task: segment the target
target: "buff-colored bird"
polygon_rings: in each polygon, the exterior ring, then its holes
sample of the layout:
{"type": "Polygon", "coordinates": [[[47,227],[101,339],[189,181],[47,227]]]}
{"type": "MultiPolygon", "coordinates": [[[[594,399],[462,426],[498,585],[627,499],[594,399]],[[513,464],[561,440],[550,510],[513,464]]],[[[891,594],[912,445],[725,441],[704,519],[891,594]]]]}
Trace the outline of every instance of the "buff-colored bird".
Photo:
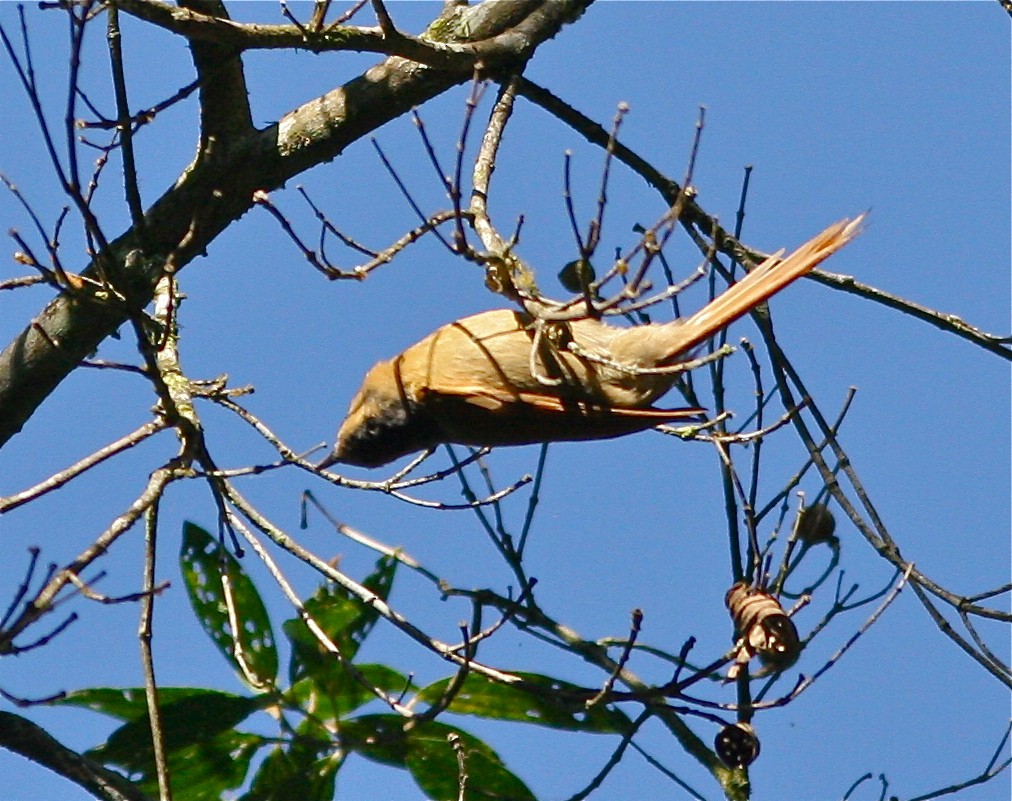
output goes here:
{"type": "Polygon", "coordinates": [[[335,448],[320,466],[342,463],[367,467],[379,467],[402,456],[445,443],[485,446],[516,445],[552,441],[603,439],[631,433],[703,412],[698,408],[656,409],[651,404],[672,387],[677,374],[640,373],[636,370],[670,367],[690,358],[692,349],[793,281],[801,277],[856,236],[864,216],[832,225],[785,258],[773,255],[694,315],[667,323],[620,328],[592,319],[542,324],[540,336],[531,314],[504,309],[483,312],[447,324],[390,360],[379,362],[368,372],[339,431],[335,448]]]}

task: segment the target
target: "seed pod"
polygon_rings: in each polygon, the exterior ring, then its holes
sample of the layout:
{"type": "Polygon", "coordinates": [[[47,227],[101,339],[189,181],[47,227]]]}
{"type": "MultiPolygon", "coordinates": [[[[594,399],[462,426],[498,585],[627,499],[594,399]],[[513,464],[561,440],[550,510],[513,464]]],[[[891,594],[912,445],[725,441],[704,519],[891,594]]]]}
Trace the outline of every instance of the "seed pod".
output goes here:
{"type": "Polygon", "coordinates": [[[793,623],[773,596],[744,582],[737,582],[726,594],[725,601],[743,643],[737,657],[739,663],[743,664],[756,654],[761,661],[772,670],[778,672],[790,667],[800,655],[801,645],[797,631],[793,623]]]}
{"type": "Polygon", "coordinates": [[[566,290],[575,294],[582,293],[587,290],[596,278],[596,272],[590,261],[579,259],[568,263],[559,271],[558,276],[559,281],[566,290]]]}
{"type": "Polygon", "coordinates": [[[753,727],[749,723],[740,722],[723,727],[714,739],[714,749],[720,760],[728,767],[733,769],[746,767],[756,760],[760,752],[760,742],[753,727]]]}
{"type": "Polygon", "coordinates": [[[834,541],[835,519],[826,504],[816,504],[802,509],[797,529],[797,535],[799,540],[810,545],[821,543],[829,543],[834,541]]]}

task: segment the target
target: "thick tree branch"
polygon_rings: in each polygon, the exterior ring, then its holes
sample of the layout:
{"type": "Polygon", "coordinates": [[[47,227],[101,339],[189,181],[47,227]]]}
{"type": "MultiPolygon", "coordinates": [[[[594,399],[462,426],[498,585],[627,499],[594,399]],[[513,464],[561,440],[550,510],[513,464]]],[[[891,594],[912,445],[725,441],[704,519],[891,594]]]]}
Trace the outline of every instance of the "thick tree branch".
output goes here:
{"type": "Polygon", "coordinates": [[[301,49],[313,52],[344,51],[371,52],[401,56],[431,67],[455,71],[473,69],[479,63],[490,68],[514,62],[520,50],[540,43],[541,39],[527,40],[529,34],[541,28],[543,17],[561,18],[561,22],[573,21],[593,0],[574,2],[567,0],[497,0],[462,10],[430,28],[423,38],[380,27],[328,26],[318,31],[294,25],[241,23],[228,19],[225,15],[205,10],[205,4],[216,0],[204,0],[181,3],[180,8],[158,0],[116,0],[122,10],[146,21],[187,37],[192,42],[215,43],[238,51],[260,49],[301,49]]]}
{"type": "MultiPolygon", "coordinates": [[[[121,267],[110,278],[126,302],[101,302],[65,292],[54,299],[0,355],[0,446],[20,430],[38,406],[77,365],[128,318],[130,310],[146,306],[165,267],[177,270],[205,251],[218,234],[252,207],[257,190],[273,190],[304,170],[335,158],[350,144],[413,107],[472,77],[471,66],[458,71],[437,70],[394,56],[369,69],[363,75],[288,114],[271,127],[231,139],[214,158],[198,157],[176,182],[144,215],[145,238],[133,227],[110,244],[104,261],[121,267]]],[[[541,43],[557,34],[564,24],[579,14],[593,0],[558,0],[520,4],[498,0],[485,12],[493,22],[481,21],[496,34],[489,39],[501,64],[511,51],[514,64],[521,65],[541,43]],[[534,7],[521,23],[495,32],[494,19],[515,22],[509,10],[534,7]]],[[[233,113],[209,123],[210,109],[204,115],[205,124],[225,130],[233,128],[234,100],[224,100],[233,103],[233,113]]],[[[95,275],[90,266],[83,275],[95,275]]]]}
{"type": "MultiPolygon", "coordinates": [[[[189,43],[200,86],[201,134],[201,153],[207,155],[213,143],[219,150],[235,139],[252,133],[254,129],[248,98],[248,92],[239,51],[234,47],[193,39],[189,43]]],[[[181,11],[188,9],[205,13],[228,22],[228,14],[221,0],[180,0],[181,11]]]]}
{"type": "Polygon", "coordinates": [[[148,797],[142,793],[124,777],[98,764],[65,746],[34,723],[16,714],[0,711],[0,746],[10,750],[46,767],[83,788],[93,796],[104,801],[148,801],[148,797]]]}

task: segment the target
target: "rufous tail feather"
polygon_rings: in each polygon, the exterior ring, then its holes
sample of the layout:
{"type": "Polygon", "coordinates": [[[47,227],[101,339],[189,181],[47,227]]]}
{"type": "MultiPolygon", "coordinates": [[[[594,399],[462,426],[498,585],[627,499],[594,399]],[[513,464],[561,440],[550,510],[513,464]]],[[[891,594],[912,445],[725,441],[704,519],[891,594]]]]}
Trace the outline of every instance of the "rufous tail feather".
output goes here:
{"type": "Polygon", "coordinates": [[[783,259],[775,254],[763,262],[702,309],[689,317],[681,320],[675,329],[681,335],[666,344],[666,352],[660,361],[664,363],[688,351],[742,316],[792,282],[803,276],[854,238],[860,231],[866,215],[862,214],[853,220],[843,220],[830,226],[783,259]]]}

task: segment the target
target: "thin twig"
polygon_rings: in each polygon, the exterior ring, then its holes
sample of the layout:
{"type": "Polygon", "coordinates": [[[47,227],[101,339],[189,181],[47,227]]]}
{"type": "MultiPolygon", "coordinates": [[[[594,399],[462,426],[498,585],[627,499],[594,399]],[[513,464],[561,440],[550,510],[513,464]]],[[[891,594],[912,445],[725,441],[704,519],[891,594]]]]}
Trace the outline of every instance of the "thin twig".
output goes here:
{"type": "MultiPolygon", "coordinates": [[[[338,659],[345,670],[357,681],[397,713],[407,718],[414,717],[413,712],[379,687],[371,683],[350,661],[311,615],[271,556],[241,518],[229,511],[228,515],[230,523],[246,540],[255,554],[260,558],[287,599],[297,611],[309,630],[324,649],[338,659]]],[[[234,504],[238,499],[241,503],[236,506],[256,527],[263,529],[258,520],[264,520],[233,489],[230,484],[226,486],[229,498],[234,504]],[[249,513],[254,512],[255,519],[249,513]]]]}
{"type": "Polygon", "coordinates": [[[976,777],[909,799],[909,801],[926,801],[955,793],[970,787],[983,784],[998,776],[1012,765],[1012,758],[1007,758],[999,763],[998,761],[1001,755],[1006,749],[1012,729],[1012,723],[1006,729],[996,749],[983,770],[976,777]]]}
{"type": "Polygon", "coordinates": [[[139,190],[133,144],[133,129],[128,101],[121,43],[122,34],[119,22],[119,12],[114,3],[106,8],[108,28],[107,38],[111,64],[114,93],[116,101],[118,130],[123,162],[123,175],[126,199],[134,229],[140,234],[142,242],[146,226],[145,216],[139,190]]]}
{"type": "Polygon", "coordinates": [[[566,801],[582,801],[590,796],[594,791],[598,789],[614,768],[618,765],[639,729],[648,720],[653,716],[654,711],[647,707],[631,723],[623,733],[619,743],[603,766],[585,787],[569,797],[566,801]]]}
{"type": "Polygon", "coordinates": [[[153,619],[154,612],[156,548],[159,504],[157,498],[145,512],[145,556],[143,572],[143,585],[144,595],[141,601],[141,612],[138,636],[140,645],[142,669],[145,677],[145,692],[159,792],[159,801],[172,801],[170,775],[165,745],[165,738],[152,649],[153,619]]]}
{"type": "Polygon", "coordinates": [[[0,499],[0,514],[7,512],[44,494],[62,486],[91,468],[116,455],[137,445],[153,435],[169,427],[168,423],[163,417],[159,417],[142,425],[134,431],[118,439],[65,469],[37,484],[13,495],[0,499]]]}
{"type": "Polygon", "coordinates": [[[782,706],[795,699],[838,662],[863,634],[869,630],[896,599],[909,581],[913,566],[911,565],[900,577],[882,603],[854,633],[827,661],[820,669],[810,676],[802,678],[792,691],[782,698],[769,702],[757,702],[753,705],[755,709],[782,706]]]}
{"type": "Polygon", "coordinates": [[[24,608],[21,613],[5,634],[8,642],[49,611],[59,593],[71,580],[71,575],[77,576],[96,559],[106,554],[114,542],[134,525],[158,499],[169,483],[187,474],[174,466],[164,466],[152,472],[144,489],[136,499],[81,553],[65,567],[57,572],[24,608]]]}
{"type": "Polygon", "coordinates": [[[616,680],[627,664],[632,651],[641,630],[643,615],[642,609],[636,608],[631,612],[631,626],[629,636],[624,644],[618,661],[615,668],[609,675],[600,692],[585,703],[588,709],[601,703],[612,691],[616,680]]]}
{"type": "MultiPolygon", "coordinates": [[[[956,335],[1007,360],[1012,360],[1012,347],[1008,336],[986,333],[966,323],[957,316],[936,311],[857,281],[853,277],[831,273],[817,268],[809,273],[809,278],[832,288],[851,293],[909,315],[956,335]]],[[[592,143],[607,148],[610,136],[604,128],[543,88],[522,77],[517,84],[518,93],[560,119],[592,143]]],[[[695,226],[716,245],[717,249],[740,263],[751,264],[762,262],[769,254],[747,247],[718,224],[716,220],[692,200],[686,204],[682,217],[683,224],[695,226]]],[[[674,203],[682,188],[628,147],[616,142],[613,147],[615,156],[659,191],[668,203],[674,203]]]]}
{"type": "MultiPolygon", "coordinates": [[[[459,665],[464,661],[447,644],[432,638],[391,607],[376,594],[303,547],[259,512],[230,483],[227,488],[228,500],[255,526],[279,546],[361,600],[399,630],[415,641],[447,660],[459,665]]],[[[518,677],[473,661],[470,668],[493,680],[513,685],[519,681],[518,677]]]]}

